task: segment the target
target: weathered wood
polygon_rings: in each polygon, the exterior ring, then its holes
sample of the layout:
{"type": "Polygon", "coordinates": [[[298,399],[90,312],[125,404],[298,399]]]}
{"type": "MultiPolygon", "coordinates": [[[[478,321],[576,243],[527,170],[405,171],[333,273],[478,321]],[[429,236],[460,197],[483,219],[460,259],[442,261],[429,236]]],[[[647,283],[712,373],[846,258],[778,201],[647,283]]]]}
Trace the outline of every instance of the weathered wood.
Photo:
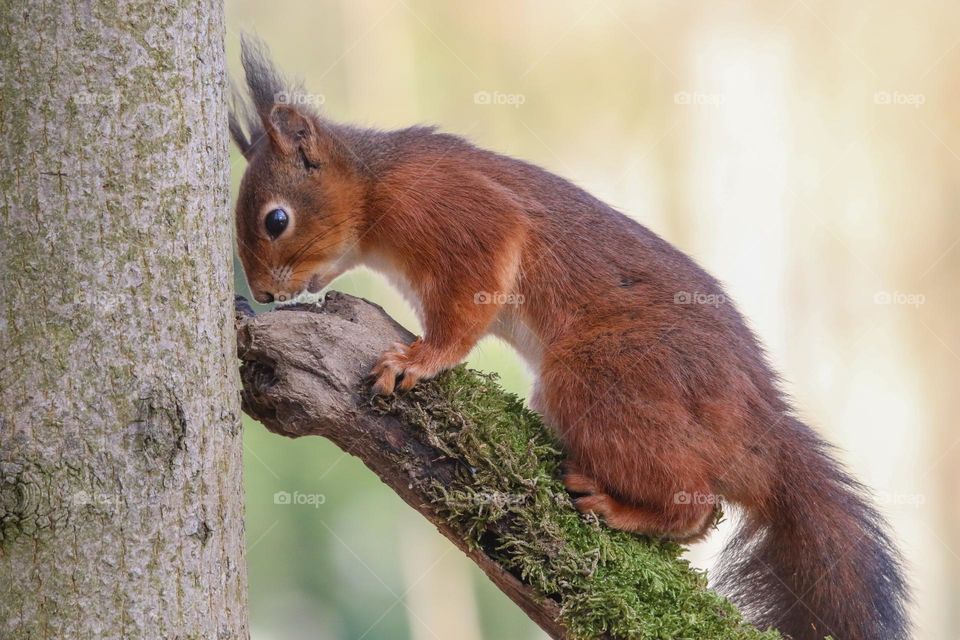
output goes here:
{"type": "Polygon", "coordinates": [[[410,342],[414,336],[372,303],[340,293],[330,293],[323,305],[292,307],[254,317],[245,302],[238,301],[238,346],[243,384],[243,409],[273,432],[291,437],[319,435],[330,439],[343,450],[358,457],[409,505],[437,526],[438,530],[477,564],[492,581],[553,639],[566,637],[559,619],[559,603],[543,596],[508,571],[482,549],[472,548],[432,506],[430,498],[422,489],[427,479],[449,484],[458,463],[447,458],[426,440],[424,431],[372,409],[366,377],[378,356],[394,342],[410,342]]]}

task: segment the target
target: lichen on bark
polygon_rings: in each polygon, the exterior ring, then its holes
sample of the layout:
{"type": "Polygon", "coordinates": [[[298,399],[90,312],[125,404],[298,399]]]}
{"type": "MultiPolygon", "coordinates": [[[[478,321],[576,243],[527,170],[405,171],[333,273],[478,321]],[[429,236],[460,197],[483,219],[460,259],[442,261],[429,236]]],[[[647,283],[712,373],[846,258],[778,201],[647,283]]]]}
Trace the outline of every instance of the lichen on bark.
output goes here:
{"type": "Polygon", "coordinates": [[[246,637],[246,574],[244,564],[240,421],[231,312],[231,219],[228,196],[222,4],[208,0],[162,3],[139,0],[45,3],[11,0],[0,3],[0,368],[0,638],[71,638],[246,637]]]}

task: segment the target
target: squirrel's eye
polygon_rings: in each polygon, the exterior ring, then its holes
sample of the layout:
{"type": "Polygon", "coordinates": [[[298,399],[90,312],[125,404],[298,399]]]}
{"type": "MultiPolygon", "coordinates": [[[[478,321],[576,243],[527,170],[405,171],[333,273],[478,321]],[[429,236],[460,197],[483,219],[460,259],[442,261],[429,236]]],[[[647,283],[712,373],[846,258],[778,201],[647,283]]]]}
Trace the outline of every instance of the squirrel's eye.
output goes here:
{"type": "Polygon", "coordinates": [[[284,209],[278,208],[270,211],[265,218],[264,224],[267,231],[271,238],[277,238],[286,228],[289,221],[288,215],[284,209]]]}

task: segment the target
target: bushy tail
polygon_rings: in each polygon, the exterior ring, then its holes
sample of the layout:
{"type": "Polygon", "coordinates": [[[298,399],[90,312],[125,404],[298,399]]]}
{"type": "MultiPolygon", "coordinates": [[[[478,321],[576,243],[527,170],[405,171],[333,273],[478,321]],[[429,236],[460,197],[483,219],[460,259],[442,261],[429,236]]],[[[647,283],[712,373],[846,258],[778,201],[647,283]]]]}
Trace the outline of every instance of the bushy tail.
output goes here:
{"type": "Polygon", "coordinates": [[[779,476],[773,497],[767,505],[747,513],[742,528],[723,552],[718,587],[737,604],[751,620],[763,628],[772,626],[794,640],[821,640],[828,635],[837,640],[907,640],[909,636],[905,607],[909,597],[899,556],[881,518],[865,497],[864,487],[847,475],[829,453],[827,445],[805,425],[792,419],[780,448],[779,476]]]}

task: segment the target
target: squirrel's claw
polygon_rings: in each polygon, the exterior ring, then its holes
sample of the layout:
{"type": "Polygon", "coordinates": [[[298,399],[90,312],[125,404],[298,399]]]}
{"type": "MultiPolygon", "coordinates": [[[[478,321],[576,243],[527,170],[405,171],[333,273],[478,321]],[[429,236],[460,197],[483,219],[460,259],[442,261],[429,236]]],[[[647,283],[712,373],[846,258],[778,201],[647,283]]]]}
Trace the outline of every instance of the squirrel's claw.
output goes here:
{"type": "Polygon", "coordinates": [[[413,347],[420,342],[419,337],[411,346],[400,343],[394,343],[391,348],[382,355],[372,370],[371,375],[375,380],[373,387],[374,392],[380,395],[391,395],[397,387],[404,391],[413,387],[423,377],[417,371],[413,347]],[[398,386],[396,379],[403,376],[398,386]]]}

